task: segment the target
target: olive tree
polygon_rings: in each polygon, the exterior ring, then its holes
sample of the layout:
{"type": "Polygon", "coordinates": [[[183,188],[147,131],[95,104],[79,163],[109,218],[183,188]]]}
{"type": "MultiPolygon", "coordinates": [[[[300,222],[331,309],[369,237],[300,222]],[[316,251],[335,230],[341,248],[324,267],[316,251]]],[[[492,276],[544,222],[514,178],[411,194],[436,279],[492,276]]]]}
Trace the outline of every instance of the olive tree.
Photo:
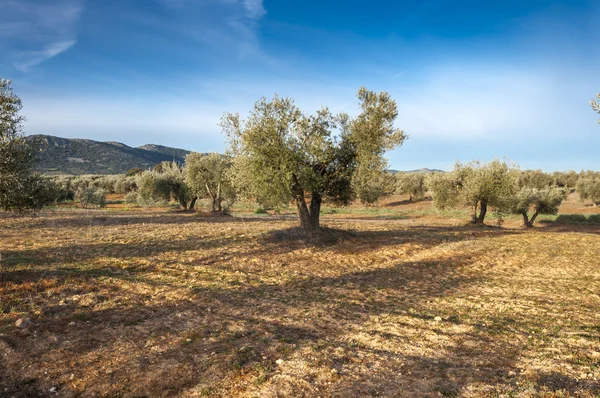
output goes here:
{"type": "Polygon", "coordinates": [[[518,180],[519,187],[524,187],[535,188],[541,190],[546,188],[554,184],[554,179],[552,174],[546,173],[539,169],[537,170],[525,170],[521,171],[519,175],[518,180]]]}
{"type": "Polygon", "coordinates": [[[563,187],[569,189],[567,190],[575,189],[577,182],[579,179],[579,174],[573,170],[570,170],[565,172],[558,171],[552,172],[553,181],[552,179],[552,184],[558,187],[563,187]]]}
{"type": "Polygon", "coordinates": [[[489,207],[493,207],[498,211],[505,211],[509,209],[517,187],[517,171],[516,167],[498,160],[484,164],[477,161],[467,164],[457,162],[453,171],[445,174],[435,173],[428,180],[428,186],[432,192],[434,206],[441,209],[449,207],[465,206],[472,210],[471,222],[477,224],[483,224],[489,207]]]}
{"type": "Polygon", "coordinates": [[[180,207],[185,210],[193,210],[197,198],[191,193],[185,181],[185,175],[184,170],[180,165],[175,162],[163,162],[160,167],[159,171],[145,171],[137,175],[135,183],[138,188],[138,197],[142,204],[150,204],[155,201],[162,200],[168,201],[172,198],[179,203],[180,207]]]}
{"type": "Polygon", "coordinates": [[[547,187],[543,189],[539,189],[530,187],[523,187],[516,193],[511,210],[513,213],[523,215],[523,227],[532,227],[536,219],[539,214],[553,215],[558,213],[560,205],[566,197],[566,192],[564,188],[554,187],[547,187]],[[531,218],[528,214],[533,211],[531,218]]]}
{"type": "Polygon", "coordinates": [[[284,204],[295,201],[302,229],[309,231],[319,230],[320,209],[323,198],[335,203],[347,204],[353,197],[352,181],[356,173],[366,174],[371,171],[384,171],[387,165],[383,156],[385,152],[402,144],[406,137],[402,131],[392,126],[398,114],[396,102],[386,92],[376,93],[361,87],[357,94],[362,108],[360,114],[354,119],[345,114],[334,115],[326,108],[322,108],[313,115],[304,114],[290,98],[281,98],[276,95],[270,100],[261,97],[245,121],[237,114],[224,113],[221,126],[229,141],[229,151],[233,156],[234,182],[244,192],[256,198],[265,199],[274,204],[284,204]]]}
{"type": "MultiPolygon", "coordinates": [[[[591,106],[594,111],[600,114],[600,93],[596,95],[596,98],[598,99],[590,101],[591,106]]],[[[600,123],[600,119],[599,118],[598,123],[600,123]]]]}
{"type": "Polygon", "coordinates": [[[193,152],[187,155],[185,163],[185,180],[191,192],[195,197],[206,197],[210,199],[212,212],[223,213],[223,202],[227,202],[227,207],[231,206],[235,200],[236,194],[230,175],[231,161],[229,157],[217,153],[203,154],[193,152]]]}
{"type": "Polygon", "coordinates": [[[377,202],[382,198],[393,193],[393,188],[394,176],[387,171],[374,169],[358,169],[354,175],[352,183],[352,188],[356,195],[363,205],[371,205],[377,202]]]}
{"type": "Polygon", "coordinates": [[[408,194],[411,202],[417,199],[422,199],[426,193],[425,178],[426,178],[424,173],[410,172],[404,173],[398,173],[396,176],[396,192],[400,194],[408,194]]]}
{"type": "Polygon", "coordinates": [[[0,208],[9,211],[17,211],[36,210],[53,201],[53,185],[51,181],[44,178],[34,171],[35,161],[35,143],[25,138],[22,131],[22,126],[25,119],[19,112],[22,108],[22,103],[19,97],[13,92],[10,80],[0,78],[0,208]]]}
{"type": "Polygon", "coordinates": [[[600,172],[596,175],[591,174],[580,178],[577,184],[577,191],[582,201],[589,199],[595,207],[600,205],[600,172]]]}

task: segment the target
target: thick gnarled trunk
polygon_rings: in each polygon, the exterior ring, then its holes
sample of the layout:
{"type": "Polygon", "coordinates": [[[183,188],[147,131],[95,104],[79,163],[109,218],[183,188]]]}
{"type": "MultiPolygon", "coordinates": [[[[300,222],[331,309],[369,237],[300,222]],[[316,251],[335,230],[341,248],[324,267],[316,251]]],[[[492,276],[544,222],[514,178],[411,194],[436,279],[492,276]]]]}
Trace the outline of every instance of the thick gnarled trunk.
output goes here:
{"type": "Polygon", "coordinates": [[[319,230],[320,206],[321,208],[322,197],[320,193],[313,192],[310,205],[307,205],[304,195],[304,191],[301,189],[296,189],[295,196],[296,203],[300,220],[301,228],[307,232],[311,232],[319,230]]]}

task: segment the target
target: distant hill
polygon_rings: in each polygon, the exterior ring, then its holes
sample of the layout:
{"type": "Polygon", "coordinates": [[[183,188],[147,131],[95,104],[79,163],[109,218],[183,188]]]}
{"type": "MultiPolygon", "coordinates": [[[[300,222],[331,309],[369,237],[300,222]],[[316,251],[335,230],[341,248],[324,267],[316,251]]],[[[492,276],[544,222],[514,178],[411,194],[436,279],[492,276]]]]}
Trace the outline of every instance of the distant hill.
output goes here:
{"type": "Polygon", "coordinates": [[[38,170],[47,174],[71,174],[75,175],[88,174],[122,174],[135,167],[144,168],[152,167],[163,161],[176,161],[183,164],[186,155],[191,152],[186,150],[150,144],[135,148],[118,142],[102,142],[85,139],[70,139],[44,135],[33,135],[29,139],[38,139],[41,143],[41,149],[38,155],[38,170]]]}
{"type": "Polygon", "coordinates": [[[438,169],[420,168],[422,169],[410,170],[405,171],[403,170],[398,170],[390,169],[389,171],[395,174],[398,173],[424,173],[445,172],[445,171],[438,169]]]}

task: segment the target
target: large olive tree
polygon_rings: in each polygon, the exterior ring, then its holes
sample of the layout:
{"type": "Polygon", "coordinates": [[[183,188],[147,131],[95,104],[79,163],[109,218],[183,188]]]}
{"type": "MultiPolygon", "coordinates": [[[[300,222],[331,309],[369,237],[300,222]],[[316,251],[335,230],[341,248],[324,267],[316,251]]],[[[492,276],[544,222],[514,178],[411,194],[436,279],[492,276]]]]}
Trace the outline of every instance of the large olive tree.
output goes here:
{"type": "Polygon", "coordinates": [[[383,156],[385,152],[402,144],[407,136],[393,125],[398,113],[395,101],[386,92],[376,93],[361,87],[357,94],[361,105],[361,113],[354,119],[345,114],[333,115],[326,107],[311,115],[304,114],[291,99],[276,96],[270,100],[263,98],[258,101],[246,120],[242,120],[239,115],[226,113],[222,119],[221,125],[229,140],[229,149],[234,158],[233,162],[235,182],[242,190],[260,200],[265,200],[273,204],[283,204],[295,201],[302,228],[306,231],[319,230],[319,218],[321,203],[324,198],[334,202],[346,204],[353,198],[352,181],[356,172],[362,175],[386,169],[387,164],[383,156]]]}
{"type": "MultiPolygon", "coordinates": [[[[590,101],[591,106],[594,111],[600,114],[600,93],[596,95],[597,100],[594,100],[590,101]]],[[[599,118],[598,123],[600,123],[600,119],[599,118]]]]}
{"type": "Polygon", "coordinates": [[[35,161],[35,146],[33,142],[25,138],[22,132],[23,123],[26,119],[19,113],[22,107],[22,103],[20,99],[13,91],[10,80],[0,78],[0,208],[7,211],[22,211],[39,209],[54,200],[53,184],[49,180],[42,177],[34,171],[35,161]]]}

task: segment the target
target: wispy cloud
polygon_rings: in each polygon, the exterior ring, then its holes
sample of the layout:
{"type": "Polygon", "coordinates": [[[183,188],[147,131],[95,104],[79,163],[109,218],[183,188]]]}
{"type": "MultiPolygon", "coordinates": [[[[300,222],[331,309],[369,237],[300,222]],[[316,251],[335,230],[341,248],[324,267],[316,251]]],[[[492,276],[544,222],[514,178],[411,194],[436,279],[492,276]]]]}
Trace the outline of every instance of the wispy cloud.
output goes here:
{"type": "MultiPolygon", "coordinates": [[[[267,13],[262,0],[154,0],[171,12],[172,21],[170,27],[198,41],[226,51],[235,50],[237,56],[241,58],[252,55],[261,55],[258,34],[259,23],[267,13]]],[[[165,25],[164,21],[157,21],[154,26],[165,25]]]]}
{"type": "Polygon", "coordinates": [[[25,72],[48,59],[66,51],[76,43],[76,25],[83,9],[82,0],[54,0],[50,2],[39,0],[4,0],[2,4],[2,12],[0,16],[0,50],[3,54],[0,60],[0,64],[7,64],[21,71],[25,72]]]}

